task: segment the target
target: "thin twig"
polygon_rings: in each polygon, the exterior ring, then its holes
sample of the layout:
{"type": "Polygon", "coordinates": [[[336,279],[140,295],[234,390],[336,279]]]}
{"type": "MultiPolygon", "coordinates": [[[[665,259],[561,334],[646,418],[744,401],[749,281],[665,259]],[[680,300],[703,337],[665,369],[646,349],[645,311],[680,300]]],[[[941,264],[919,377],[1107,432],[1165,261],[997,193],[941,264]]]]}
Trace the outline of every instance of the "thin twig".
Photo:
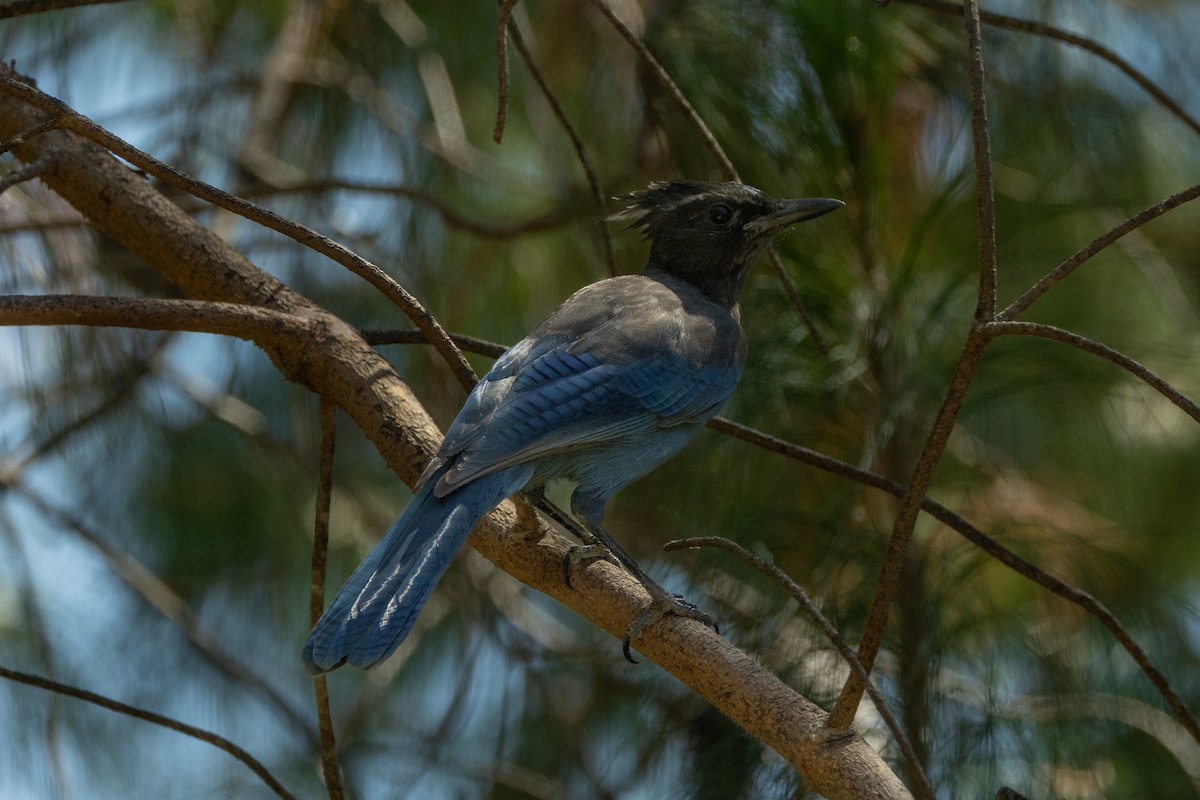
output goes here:
{"type": "Polygon", "coordinates": [[[146,172],[173,186],[280,233],[336,262],[368,282],[394,303],[420,328],[428,333],[435,348],[443,357],[465,389],[471,389],[477,381],[477,376],[434,317],[418,300],[380,268],[331,239],[309,228],[196,179],[134,147],[60,101],[14,78],[0,75],[0,90],[58,118],[62,127],[97,143],[146,172]]]}
{"type": "Polygon", "coordinates": [[[226,752],[244,764],[260,778],[277,796],[286,800],[294,800],[294,796],[279,783],[264,766],[245,750],[231,741],[219,735],[159,714],[119,702],[95,693],[35,675],[0,667],[0,677],[61,695],[76,698],[128,716],[155,724],[205,742],[226,752]]]}
{"type": "MultiPolygon", "coordinates": [[[[982,22],[996,27],[1029,33],[1065,43],[1089,52],[1114,66],[1130,78],[1166,109],[1194,131],[1200,135],[1200,121],[1186,112],[1182,107],[1145,75],[1112,51],[1093,40],[1048,24],[986,11],[980,13],[982,22]]],[[[925,7],[946,14],[961,15],[965,6],[941,0],[900,0],[905,3],[925,7]]]]}
{"type": "MultiPolygon", "coordinates": [[[[901,498],[860,644],[858,654],[865,667],[870,670],[880,649],[891,606],[899,586],[902,567],[913,532],[918,514],[929,487],[987,343],[979,327],[973,327],[968,336],[947,391],[914,469],[912,477],[901,498]]],[[[844,727],[852,722],[865,687],[853,673],[848,680],[829,719],[830,727],[844,727]]]]}
{"type": "Polygon", "coordinates": [[[936,796],[928,777],[911,743],[879,690],[871,683],[868,673],[853,650],[802,588],[786,573],[775,564],[762,559],[736,542],[724,537],[694,537],[666,542],[663,546],[664,551],[710,547],[721,548],[733,554],[782,586],[817,625],[838,651],[854,673],[863,681],[867,692],[880,715],[895,738],[910,768],[910,773],[916,780],[919,795],[930,800],[936,796]]]}
{"type": "Polygon", "coordinates": [[[1135,229],[1171,210],[1200,196],[1200,183],[1173,195],[1129,218],[1095,239],[1059,265],[997,315],[996,319],[1003,321],[1010,320],[1023,311],[1082,264],[1102,250],[1135,229]]]}
{"type": "Polygon", "coordinates": [[[214,333],[252,341],[267,341],[282,335],[312,335],[313,323],[308,318],[260,307],[231,303],[176,299],[63,295],[8,296],[0,296],[0,326],[23,325],[77,325],[115,327],[154,330],[176,330],[214,333]]]}
{"type": "Polygon", "coordinates": [[[637,53],[651,73],[679,107],[693,127],[698,131],[708,150],[712,153],[728,180],[741,181],[738,173],[732,162],[693,106],[687,99],[669,74],[649,49],[616,15],[604,0],[589,0],[609,21],[610,23],[637,53]]]}
{"type": "Polygon", "coordinates": [[[815,319],[811,314],[802,299],[795,283],[787,272],[781,258],[773,245],[768,245],[767,254],[785,293],[795,309],[799,314],[813,341],[822,355],[828,356],[830,352],[830,346],[817,325],[815,319]]]}
{"type": "MultiPolygon", "coordinates": [[[[359,330],[360,335],[370,344],[374,346],[392,344],[428,344],[428,340],[424,333],[417,329],[391,329],[387,330],[359,330]]],[[[507,350],[506,346],[464,334],[450,333],[451,338],[457,346],[466,351],[495,358],[499,357],[507,350]]]]}
{"type": "MultiPolygon", "coordinates": [[[[52,118],[14,136],[0,144],[0,154],[8,153],[11,149],[35,137],[60,127],[59,120],[52,118]]],[[[9,7],[7,6],[0,6],[0,9],[9,7]]]]}
{"type": "Polygon", "coordinates": [[[497,117],[492,138],[497,144],[501,143],[507,118],[509,98],[509,61],[507,48],[509,24],[512,12],[518,0],[501,0],[499,8],[495,32],[495,39],[498,67],[498,102],[497,117]]]}
{"type": "Polygon", "coordinates": [[[1200,405],[1187,397],[1161,377],[1132,358],[1095,340],[1055,326],[1040,323],[1000,321],[987,326],[989,333],[994,336],[1011,335],[1033,336],[1060,342],[1101,357],[1121,367],[1142,380],[1169,400],[1196,421],[1200,423],[1200,405]]]}
{"type": "MultiPolygon", "coordinates": [[[[321,432],[318,482],[314,518],[314,538],[312,554],[310,605],[310,624],[315,625],[324,610],[324,586],[327,560],[336,430],[336,405],[328,398],[320,397],[320,422],[321,432]]],[[[314,678],[314,688],[318,717],[322,770],[330,800],[340,800],[344,795],[332,721],[326,676],[320,675],[314,678]]]]}
{"type": "Polygon", "coordinates": [[[996,313],[996,279],[997,257],[993,178],[986,101],[986,81],[978,0],[964,0],[964,18],[967,47],[968,80],[976,187],[976,200],[979,231],[978,235],[979,285],[975,318],[980,321],[990,321],[996,313]]]}
{"type": "Polygon", "coordinates": [[[125,0],[13,0],[0,5],[0,19],[7,19],[25,15],[92,5],[109,4],[123,2],[125,0]]]}
{"type": "MultiPolygon", "coordinates": [[[[921,506],[988,342],[982,326],[995,315],[995,238],[991,180],[990,148],[987,130],[984,88],[985,72],[976,0],[966,0],[965,27],[975,164],[978,188],[977,201],[979,221],[979,283],[975,322],[968,334],[953,376],[915,467],[909,484],[900,502],[859,648],[859,657],[869,673],[881,646],[891,608],[900,586],[902,569],[921,506]]],[[[865,687],[857,675],[850,675],[829,718],[830,726],[847,726],[852,722],[865,687]]]]}
{"type": "Polygon", "coordinates": [[[562,104],[550,88],[542,72],[537,66],[529,49],[514,20],[510,19],[508,25],[513,42],[554,113],[570,139],[592,190],[593,197],[600,212],[600,227],[608,272],[611,277],[617,274],[614,252],[609,229],[606,194],[583,141],[567,114],[562,104]]]}
{"type": "Polygon", "coordinates": [[[19,184],[36,178],[52,168],[52,160],[44,156],[32,162],[9,172],[0,179],[0,194],[19,184]]]}

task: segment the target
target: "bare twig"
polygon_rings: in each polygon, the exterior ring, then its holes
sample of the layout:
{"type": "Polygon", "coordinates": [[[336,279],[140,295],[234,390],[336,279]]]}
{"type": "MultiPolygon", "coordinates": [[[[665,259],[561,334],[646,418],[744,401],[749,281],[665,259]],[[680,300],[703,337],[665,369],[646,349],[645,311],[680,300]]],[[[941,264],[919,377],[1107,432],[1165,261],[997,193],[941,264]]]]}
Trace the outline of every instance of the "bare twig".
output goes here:
{"type": "MultiPolygon", "coordinates": [[[[982,22],[996,27],[1029,33],[1072,45],[1091,53],[1111,64],[1134,81],[1160,104],[1194,131],[1200,135],[1200,121],[1189,114],[1163,90],[1128,62],[1107,48],[1093,40],[1048,24],[1004,15],[992,12],[984,11],[979,14],[982,22]]],[[[925,7],[946,14],[961,15],[965,6],[941,0],[900,0],[905,3],[925,7]]]]}
{"type": "Polygon", "coordinates": [[[979,280],[978,298],[975,316],[978,321],[990,321],[996,313],[996,238],[993,184],[986,102],[985,72],[978,0],[964,0],[964,17],[967,48],[968,82],[969,88],[979,234],[978,238],[979,280]]]}
{"type": "MultiPolygon", "coordinates": [[[[327,558],[336,428],[336,404],[323,396],[320,401],[321,436],[318,485],[315,505],[310,598],[310,624],[315,625],[324,608],[324,586],[327,558]]],[[[343,790],[332,721],[326,676],[320,675],[314,678],[314,687],[318,717],[322,770],[330,800],[342,800],[343,790]]]]}
{"type": "MultiPolygon", "coordinates": [[[[920,509],[988,341],[983,327],[995,314],[995,237],[991,185],[990,145],[987,133],[984,88],[985,74],[976,0],[966,0],[965,27],[968,50],[969,88],[978,190],[977,201],[979,220],[979,283],[975,322],[968,334],[953,376],[899,506],[859,647],[858,656],[869,673],[881,646],[891,607],[900,585],[902,568],[920,509]]],[[[865,686],[853,672],[844,687],[828,722],[831,727],[848,726],[853,720],[865,686]]]]}
{"type": "Polygon", "coordinates": [[[732,162],[693,106],[687,99],[669,74],[649,49],[616,15],[604,0],[590,0],[591,4],[599,10],[636,52],[650,72],[671,97],[700,135],[708,150],[712,153],[728,180],[741,181],[738,173],[732,162]]]}
{"type": "Polygon", "coordinates": [[[585,173],[595,201],[600,212],[600,228],[605,254],[606,263],[610,277],[617,274],[615,259],[607,218],[607,204],[605,192],[582,139],[567,115],[565,108],[550,88],[542,72],[537,66],[529,49],[515,22],[510,19],[508,25],[513,42],[533,77],[571,141],[581,165],[585,173]]]}
{"type": "Polygon", "coordinates": [[[419,301],[380,268],[331,239],[309,228],[196,179],[139,150],[58,100],[14,78],[3,75],[0,79],[0,90],[58,119],[61,127],[93,141],[166,183],[278,232],[327,257],[364,279],[396,304],[418,327],[427,332],[433,345],[443,357],[465,389],[473,387],[478,378],[432,315],[419,301]]]}
{"type": "Polygon", "coordinates": [[[264,766],[245,750],[231,741],[216,734],[159,714],[119,702],[98,694],[44,678],[0,666],[0,677],[57,694],[82,700],[119,713],[164,727],[207,743],[230,754],[256,774],[277,796],[286,800],[294,800],[294,796],[285,789],[264,766]]]}
{"type": "Polygon", "coordinates": [[[0,178],[0,194],[19,184],[36,178],[52,168],[52,161],[44,157],[13,170],[0,178]]]}
{"type": "Polygon", "coordinates": [[[80,7],[84,6],[117,3],[125,0],[12,0],[0,5],[0,19],[6,19],[19,16],[80,7]]]}
{"type": "Polygon", "coordinates": [[[173,299],[60,295],[37,295],[33,296],[0,296],[0,325],[85,325],[142,329],[195,331],[226,335],[250,341],[266,340],[284,334],[302,336],[313,333],[313,323],[307,318],[263,308],[231,303],[173,299]]]}
{"type": "Polygon", "coordinates": [[[668,542],[662,546],[664,551],[709,547],[721,548],[733,554],[782,586],[817,625],[838,651],[851,669],[864,683],[865,689],[883,720],[895,738],[917,782],[918,795],[933,800],[935,793],[911,743],[881,693],[870,681],[869,675],[853,650],[802,588],[788,575],[774,563],[766,561],[737,543],[725,537],[693,537],[668,542]]]}
{"type": "Polygon", "coordinates": [[[510,17],[518,0],[501,0],[498,15],[495,32],[497,58],[498,64],[498,102],[497,117],[493,135],[494,141],[498,144],[502,141],[504,129],[506,124],[509,99],[509,62],[507,46],[510,17]]]}
{"type": "Polygon", "coordinates": [[[1200,405],[1188,398],[1161,377],[1135,360],[1124,354],[1092,339],[1052,325],[1038,323],[999,321],[988,326],[989,333],[994,336],[1011,335],[1033,336],[1060,342],[1101,357],[1127,370],[1153,388],[1195,420],[1200,423],[1200,405]]]}
{"type": "Polygon", "coordinates": [[[830,346],[817,325],[815,319],[811,314],[802,299],[795,283],[787,272],[781,258],[773,245],[768,245],[767,254],[777,276],[789,300],[799,314],[813,341],[822,355],[828,356],[830,352],[830,346]]]}
{"type": "MultiPolygon", "coordinates": [[[[898,589],[902,567],[918,514],[969,388],[988,341],[980,326],[974,326],[969,333],[949,386],[918,460],[911,479],[901,498],[864,631],[859,647],[859,657],[868,671],[872,668],[881,645],[892,602],[898,589]]],[[[845,726],[852,722],[864,688],[856,675],[851,674],[829,719],[830,727],[845,726]]]]}
{"type": "MultiPolygon", "coordinates": [[[[404,330],[363,330],[358,332],[370,345],[403,344],[428,344],[428,340],[423,332],[417,329],[408,329],[404,330]]],[[[463,350],[495,358],[503,354],[507,348],[506,346],[463,334],[449,333],[451,339],[463,350]]]]}
{"type": "MultiPolygon", "coordinates": [[[[51,118],[7,140],[0,144],[0,155],[9,152],[13,147],[17,146],[30,139],[42,134],[60,127],[58,120],[51,118]]],[[[7,6],[0,6],[0,9],[11,7],[12,3],[7,6]]]]}
{"type": "Polygon", "coordinates": [[[1135,229],[1171,210],[1200,196],[1200,183],[1173,195],[1129,218],[1095,239],[1051,271],[996,316],[998,320],[1007,321],[1019,314],[1090,258],[1111,244],[1135,229]]]}

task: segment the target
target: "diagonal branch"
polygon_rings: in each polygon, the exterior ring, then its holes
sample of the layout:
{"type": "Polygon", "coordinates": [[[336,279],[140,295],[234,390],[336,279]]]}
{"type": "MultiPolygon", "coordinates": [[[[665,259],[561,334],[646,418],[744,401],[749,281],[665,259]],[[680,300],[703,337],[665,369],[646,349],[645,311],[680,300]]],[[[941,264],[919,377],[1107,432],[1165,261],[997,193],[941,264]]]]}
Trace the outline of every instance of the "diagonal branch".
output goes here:
{"type": "Polygon", "coordinates": [[[514,44],[550,106],[571,141],[592,190],[593,198],[600,212],[601,218],[599,223],[609,275],[614,277],[617,273],[615,259],[609,228],[606,196],[597,173],[581,137],[570,120],[561,102],[550,88],[542,72],[537,66],[529,49],[514,20],[509,19],[508,26],[514,44]]]}
{"type": "Polygon", "coordinates": [[[1046,275],[996,316],[998,320],[1007,321],[1024,311],[1043,295],[1094,255],[1135,229],[1171,210],[1200,196],[1200,183],[1173,195],[1129,218],[1092,241],[1046,275]]]}
{"type": "Polygon", "coordinates": [[[438,322],[420,302],[380,268],[331,239],[309,228],[196,179],[139,150],[58,100],[8,74],[0,74],[0,91],[48,114],[58,121],[60,127],[93,141],[148,173],[173,186],[280,233],[336,262],[368,282],[392,301],[421,329],[428,333],[431,340],[466,390],[472,388],[478,379],[470,366],[450,341],[438,322]]]}
{"type": "MultiPolygon", "coordinates": [[[[1161,105],[1195,132],[1200,134],[1200,121],[1186,112],[1180,105],[1148,77],[1114,52],[1093,40],[1048,24],[986,11],[980,13],[982,22],[1000,28],[1028,33],[1059,41],[1082,49],[1111,64],[1135,82],[1161,105]]],[[[942,13],[954,15],[963,15],[964,5],[940,0],[899,0],[906,3],[923,7],[942,13]]]]}
{"type": "Polygon", "coordinates": [[[864,682],[866,690],[878,712],[895,738],[917,783],[921,796],[927,800],[934,800],[936,794],[912,745],[882,694],[870,681],[869,675],[851,647],[803,589],[785,572],[776,565],[761,558],[734,541],[724,537],[694,537],[670,541],[662,546],[665,551],[707,547],[714,547],[726,550],[773,580],[785,589],[817,625],[853,671],[864,682]]]}
{"type": "Polygon", "coordinates": [[[262,764],[241,747],[222,736],[159,714],[116,701],[104,696],[55,681],[0,666],[0,677],[9,680],[31,686],[60,695],[76,698],[113,711],[122,714],[170,729],[209,744],[228,753],[248,767],[279,797],[288,800],[294,800],[294,796],[285,789],[262,764]]]}
{"type": "MultiPolygon", "coordinates": [[[[891,607],[900,585],[902,568],[921,506],[989,340],[984,327],[995,314],[995,236],[991,181],[990,148],[987,132],[984,88],[985,72],[976,0],[966,0],[965,33],[967,41],[970,96],[978,189],[977,200],[980,224],[979,239],[979,287],[975,321],[970,330],[946,393],[899,505],[858,653],[868,672],[872,669],[882,643],[891,607]]],[[[866,685],[852,672],[828,720],[832,728],[851,725],[866,685]]]]}
{"type": "Polygon", "coordinates": [[[1195,420],[1200,423],[1200,405],[1191,400],[1158,375],[1127,355],[1085,336],[1048,324],[1022,322],[999,321],[987,326],[991,336],[1014,335],[1033,336],[1063,343],[1098,356],[1121,367],[1137,377],[1153,388],[1195,420]]]}

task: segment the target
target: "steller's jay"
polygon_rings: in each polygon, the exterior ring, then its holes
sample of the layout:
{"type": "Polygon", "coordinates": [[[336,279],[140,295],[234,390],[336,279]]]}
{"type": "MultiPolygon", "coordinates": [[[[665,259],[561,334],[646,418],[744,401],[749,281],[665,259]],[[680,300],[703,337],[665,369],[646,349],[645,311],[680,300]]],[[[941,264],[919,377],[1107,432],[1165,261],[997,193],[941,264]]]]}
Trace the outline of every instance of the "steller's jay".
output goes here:
{"type": "Polygon", "coordinates": [[[308,671],[317,675],[347,663],[369,669],[388,657],[405,638],[432,590],[477,521],[506,497],[526,488],[538,496],[549,481],[561,478],[574,484],[570,511],[583,528],[587,557],[609,552],[645,586],[653,601],[629,628],[626,643],[667,612],[708,619],[652,582],[601,526],[607,501],[620,489],[674,455],[725,405],[741,375],[747,347],[736,302],[749,267],[775,235],[794,223],[818,217],[844,205],[833,199],[776,200],[744,184],[671,181],[620,198],[628,207],[613,217],[643,228],[652,248],[643,274],[611,278],[581,288],[529,335],[502,355],[472,391],[417,486],[411,503],[337,594],[309,636],[302,655],[308,671]]]}

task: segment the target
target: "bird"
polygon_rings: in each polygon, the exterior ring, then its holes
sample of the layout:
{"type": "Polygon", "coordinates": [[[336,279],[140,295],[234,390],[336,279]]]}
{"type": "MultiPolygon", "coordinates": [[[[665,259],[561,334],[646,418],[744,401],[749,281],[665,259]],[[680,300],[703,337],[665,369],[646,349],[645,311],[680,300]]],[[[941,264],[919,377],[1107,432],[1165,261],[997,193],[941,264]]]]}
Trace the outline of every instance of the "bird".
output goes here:
{"type": "Polygon", "coordinates": [[[505,352],[473,389],[416,486],[410,504],[344,584],[311,631],[301,655],[309,674],[318,675],[348,664],[369,670],[390,656],[409,633],[424,603],[478,520],[507,497],[521,491],[538,500],[548,483],[562,479],[575,486],[569,503],[573,530],[584,539],[579,558],[611,555],[645,587],[652,600],[628,629],[624,650],[651,623],[670,612],[710,622],[698,609],[655,584],[603,527],[605,508],[613,494],[676,454],[728,401],[742,373],[748,349],[737,302],[749,269],[775,235],[798,222],[814,219],[845,205],[830,198],[775,199],[744,183],[670,180],[618,197],[625,207],[609,218],[643,231],[651,250],[642,274],[616,276],[580,288],[526,337],[505,352]]]}

